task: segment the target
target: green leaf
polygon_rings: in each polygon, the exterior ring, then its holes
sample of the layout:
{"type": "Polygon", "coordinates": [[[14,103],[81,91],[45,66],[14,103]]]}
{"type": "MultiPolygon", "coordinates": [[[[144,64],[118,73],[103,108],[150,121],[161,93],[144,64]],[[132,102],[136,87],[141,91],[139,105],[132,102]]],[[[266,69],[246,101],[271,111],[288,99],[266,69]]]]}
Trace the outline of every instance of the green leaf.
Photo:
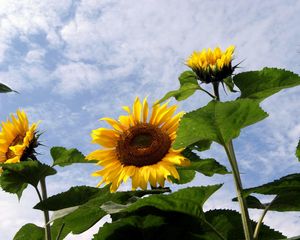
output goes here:
{"type": "Polygon", "coordinates": [[[205,175],[210,177],[214,175],[215,174],[220,174],[225,175],[223,174],[227,174],[231,173],[227,171],[226,167],[220,164],[214,159],[208,158],[210,159],[203,159],[197,162],[191,162],[191,165],[186,167],[180,167],[180,169],[185,170],[194,170],[205,175]]]}
{"type": "Polygon", "coordinates": [[[196,237],[192,235],[201,233],[203,230],[201,223],[197,218],[187,215],[182,214],[175,212],[168,212],[160,211],[152,207],[151,211],[144,215],[140,213],[136,215],[126,217],[113,222],[104,224],[104,226],[100,228],[98,234],[95,234],[93,240],[103,240],[107,239],[114,240],[120,240],[118,239],[129,240],[135,239],[144,240],[149,240],[153,239],[157,240],[180,239],[200,239],[196,237]]]}
{"type": "Polygon", "coordinates": [[[183,170],[194,170],[207,176],[212,176],[215,174],[227,174],[229,173],[225,166],[224,166],[219,163],[214,159],[210,158],[206,159],[202,159],[188,148],[186,148],[182,153],[182,155],[190,160],[191,162],[190,166],[180,167],[178,167],[178,169],[183,170]]]}
{"type": "Polygon", "coordinates": [[[1,83],[0,84],[0,93],[17,92],[13,90],[7,86],[1,83]]]}
{"type": "Polygon", "coordinates": [[[136,202],[131,205],[123,211],[130,212],[135,211],[138,209],[151,206],[164,211],[174,211],[186,214],[197,217],[202,217],[203,213],[202,207],[206,200],[216,191],[223,185],[216,185],[197,187],[193,187],[182,189],[178,191],[171,194],[165,195],[153,195],[146,198],[143,198],[136,202]]]}
{"type": "MultiPolygon", "coordinates": [[[[250,195],[246,197],[247,207],[250,208],[261,209],[265,209],[267,206],[267,204],[265,204],[261,203],[259,199],[254,196],[250,195]]],[[[232,201],[237,202],[238,200],[239,199],[236,198],[232,199],[232,201]]]]}
{"type": "Polygon", "coordinates": [[[25,225],[21,227],[21,228],[16,234],[13,239],[14,240],[28,240],[30,235],[30,239],[35,240],[44,240],[44,228],[36,226],[35,224],[29,223],[25,225]]]}
{"type": "Polygon", "coordinates": [[[292,72],[286,70],[274,68],[264,68],[259,71],[252,71],[240,73],[234,76],[233,80],[235,84],[241,91],[241,98],[248,98],[257,99],[261,101],[270,96],[278,92],[283,89],[292,87],[300,85],[300,77],[296,74],[292,72]]]}
{"type": "Polygon", "coordinates": [[[259,106],[258,102],[250,99],[240,99],[229,102],[222,102],[212,101],[206,106],[195,111],[185,114],[181,120],[177,133],[177,137],[173,147],[177,149],[183,148],[203,140],[214,141],[222,145],[224,145],[232,139],[237,137],[240,133],[241,129],[262,120],[268,116],[259,106]]]}
{"type": "Polygon", "coordinates": [[[53,166],[57,165],[62,167],[73,164],[74,163],[95,163],[95,161],[88,161],[86,160],[84,155],[78,150],[74,148],[70,149],[67,149],[63,147],[52,147],[50,151],[51,155],[53,159],[53,166]]]}
{"type": "MultiPolygon", "coordinates": [[[[250,195],[246,197],[247,205],[250,208],[261,209],[265,209],[268,205],[268,210],[271,211],[277,211],[281,212],[290,211],[300,211],[300,191],[295,192],[291,192],[287,191],[288,192],[282,193],[282,192],[276,196],[272,202],[268,203],[262,203],[255,197],[251,195],[250,195]]],[[[233,200],[236,201],[236,199],[233,200]]]]}
{"type": "Polygon", "coordinates": [[[245,196],[246,196],[252,193],[257,193],[261,194],[270,195],[284,194],[288,192],[300,192],[300,174],[296,173],[297,174],[291,174],[283,177],[270,183],[264,184],[260,186],[246,189],[243,190],[245,196]]]}
{"type": "Polygon", "coordinates": [[[178,173],[180,178],[178,179],[173,178],[175,177],[169,176],[169,177],[172,182],[176,184],[185,184],[191,182],[194,178],[196,174],[197,173],[193,170],[177,169],[178,173]]]}
{"type": "Polygon", "coordinates": [[[211,146],[212,142],[212,141],[205,140],[201,140],[189,146],[190,149],[200,151],[198,152],[209,150],[211,146]]]}
{"type": "Polygon", "coordinates": [[[296,156],[300,162],[300,142],[299,140],[296,150],[296,156]]]}
{"type": "Polygon", "coordinates": [[[180,75],[179,80],[180,84],[180,88],[177,90],[171,91],[166,94],[162,99],[160,99],[158,103],[159,103],[163,102],[172,97],[175,97],[176,100],[181,101],[186,99],[192,95],[193,95],[196,90],[202,90],[198,83],[196,74],[192,71],[185,71],[180,75]]]}
{"type": "Polygon", "coordinates": [[[97,188],[85,186],[78,186],[76,187],[72,187],[67,191],[50,197],[46,200],[39,203],[34,207],[36,209],[53,211],[67,208],[76,206],[81,205],[92,199],[97,193],[98,195],[107,193],[109,191],[108,187],[102,188],[97,188]]]}
{"type": "Polygon", "coordinates": [[[121,204],[126,204],[131,201],[133,197],[141,197],[148,194],[152,194],[165,192],[165,190],[161,190],[135,191],[124,192],[110,193],[109,189],[110,185],[103,188],[92,188],[83,186],[79,187],[72,188],[66,192],[55,195],[50,197],[46,200],[34,207],[43,210],[54,210],[54,211],[71,207],[78,206],[78,208],[73,211],[65,216],[54,221],[54,225],[64,224],[64,226],[67,230],[63,233],[66,234],[72,231],[73,234],[78,234],[83,232],[87,230],[91,227],[106,215],[108,214],[100,206],[110,201],[121,204]]]}
{"type": "MultiPolygon", "coordinates": [[[[269,210],[274,211],[300,211],[300,174],[291,174],[269,183],[256,187],[252,188],[244,189],[244,195],[248,198],[251,193],[255,193],[267,195],[276,195],[276,198],[272,202],[271,206],[269,208],[269,210]]],[[[266,203],[263,205],[267,206],[271,203],[266,203]]],[[[257,206],[249,206],[253,208],[257,208],[257,206]]],[[[251,198],[255,198],[252,195],[251,198]]]]}
{"type": "MultiPolygon", "coordinates": [[[[231,210],[212,210],[205,213],[205,217],[208,222],[219,232],[229,240],[244,239],[243,227],[242,225],[241,216],[238,212],[231,210]]],[[[263,224],[262,224],[259,236],[259,240],[281,239],[286,237],[279,232],[274,230],[263,224]]],[[[254,221],[251,221],[253,230],[255,228],[256,224],[254,221]]]]}
{"type": "Polygon", "coordinates": [[[37,161],[25,161],[20,163],[8,164],[2,164],[3,171],[0,182],[1,186],[4,191],[17,194],[19,198],[20,198],[24,189],[26,188],[27,184],[37,187],[39,181],[47,176],[52,175],[56,173],[55,169],[45,164],[43,164],[37,161]]]}

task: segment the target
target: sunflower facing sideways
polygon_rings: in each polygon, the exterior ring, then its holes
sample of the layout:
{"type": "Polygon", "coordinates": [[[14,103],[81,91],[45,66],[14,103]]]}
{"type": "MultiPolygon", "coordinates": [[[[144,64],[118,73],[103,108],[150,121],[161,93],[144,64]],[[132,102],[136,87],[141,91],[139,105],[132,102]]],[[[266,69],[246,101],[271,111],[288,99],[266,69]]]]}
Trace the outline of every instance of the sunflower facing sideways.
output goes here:
{"type": "Polygon", "coordinates": [[[174,115],[177,106],[168,106],[167,103],[162,105],[156,103],[152,108],[152,112],[150,115],[148,104],[145,98],[142,103],[138,98],[136,98],[131,111],[129,105],[122,108],[129,114],[125,116],[120,116],[118,121],[110,118],[101,118],[113,127],[113,129],[100,128],[96,129],[91,132],[92,142],[105,147],[92,152],[86,156],[86,160],[97,160],[99,165],[104,168],[93,173],[93,176],[99,176],[103,179],[98,185],[99,187],[102,183],[111,184],[110,191],[115,192],[122,182],[126,182],[129,177],[132,181],[132,190],[139,188],[146,190],[149,181],[152,187],[157,187],[157,185],[164,187],[165,180],[169,180],[170,175],[179,180],[179,176],[175,166],[187,166],[190,162],[180,154],[181,150],[174,150],[171,146],[176,137],[176,132],[181,116],[184,114],[181,112],[174,115]]]}
{"type": "MultiPolygon", "coordinates": [[[[28,119],[25,112],[18,110],[17,112],[17,116],[11,115],[11,120],[7,120],[6,122],[2,122],[2,129],[0,133],[0,163],[17,163],[31,157],[35,153],[34,148],[38,145],[37,141],[36,130],[38,123],[34,123],[29,127],[28,119]]],[[[1,168],[0,171],[1,174],[1,168]]]]}

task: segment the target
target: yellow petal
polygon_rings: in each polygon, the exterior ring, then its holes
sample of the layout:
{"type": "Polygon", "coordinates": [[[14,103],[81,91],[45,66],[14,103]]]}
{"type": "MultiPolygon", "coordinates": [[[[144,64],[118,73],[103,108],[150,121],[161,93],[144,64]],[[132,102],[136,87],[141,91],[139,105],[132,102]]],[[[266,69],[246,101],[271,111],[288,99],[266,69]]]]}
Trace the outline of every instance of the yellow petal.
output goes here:
{"type": "Polygon", "coordinates": [[[147,121],[149,109],[147,99],[146,97],[143,101],[143,122],[146,122],[147,121]]]}
{"type": "Polygon", "coordinates": [[[137,96],[133,105],[133,117],[135,122],[138,123],[141,121],[141,117],[142,105],[139,98],[137,96]]]}

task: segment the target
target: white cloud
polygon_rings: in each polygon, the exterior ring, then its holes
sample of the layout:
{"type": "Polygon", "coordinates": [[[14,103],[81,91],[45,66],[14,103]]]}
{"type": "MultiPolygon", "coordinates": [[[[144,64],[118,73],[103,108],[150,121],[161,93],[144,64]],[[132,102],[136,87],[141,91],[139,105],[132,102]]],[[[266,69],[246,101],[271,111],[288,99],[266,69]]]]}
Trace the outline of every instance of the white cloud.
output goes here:
{"type": "MultiPolygon", "coordinates": [[[[177,78],[179,73],[185,69],[184,60],[194,49],[200,49],[219,45],[224,48],[231,44],[236,44],[236,63],[245,60],[241,65],[240,71],[260,68],[266,65],[288,68],[299,73],[299,17],[300,2],[290,1],[255,1],[249,2],[233,1],[202,1],[157,1],[108,0],[102,1],[93,0],[71,1],[10,1],[0,0],[0,80],[23,94],[22,103],[33,121],[42,119],[41,127],[47,132],[41,137],[47,139],[50,145],[60,144],[70,147],[78,147],[85,153],[95,146],[89,144],[89,131],[98,126],[97,119],[104,116],[114,117],[121,113],[120,106],[131,104],[136,94],[142,97],[149,95],[151,101],[162,96],[165,92],[177,88],[178,84],[177,78]],[[28,108],[28,106],[35,97],[37,102],[28,108]]],[[[240,139],[235,141],[236,150],[245,186],[263,183],[279,177],[277,174],[283,174],[300,169],[293,153],[300,134],[298,105],[299,87],[273,97],[262,105],[271,115],[268,119],[254,127],[249,127],[242,132],[240,139]]],[[[5,232],[6,239],[10,239],[23,223],[30,221],[40,222],[41,216],[28,213],[32,199],[25,196],[26,205],[18,205],[12,196],[1,196],[1,205],[15,213],[1,215],[1,232],[5,232]]],[[[267,223],[291,235],[298,234],[295,214],[282,214],[267,214],[267,223]],[[283,216],[288,216],[289,220],[282,222],[283,216]]],[[[216,194],[209,207],[235,207],[229,202],[232,194],[225,191],[216,194]]],[[[71,169],[79,179],[73,180],[69,171],[62,171],[59,177],[64,178],[67,184],[84,184],[84,179],[76,169],[71,169]]],[[[204,103],[208,98],[199,94],[192,97],[191,102],[182,104],[186,111],[204,103]]],[[[202,155],[213,156],[222,163],[228,165],[222,149],[214,145],[214,151],[202,155]]],[[[2,112],[15,111],[16,98],[1,101],[2,112]]],[[[206,182],[201,179],[192,183],[201,185],[206,182]]],[[[89,180],[88,184],[94,184],[95,180],[89,180]]],[[[58,180],[53,181],[53,185],[57,186],[58,180]]],[[[52,188],[53,193],[61,190],[52,188]]],[[[231,183],[228,179],[227,186],[231,183]]]]}

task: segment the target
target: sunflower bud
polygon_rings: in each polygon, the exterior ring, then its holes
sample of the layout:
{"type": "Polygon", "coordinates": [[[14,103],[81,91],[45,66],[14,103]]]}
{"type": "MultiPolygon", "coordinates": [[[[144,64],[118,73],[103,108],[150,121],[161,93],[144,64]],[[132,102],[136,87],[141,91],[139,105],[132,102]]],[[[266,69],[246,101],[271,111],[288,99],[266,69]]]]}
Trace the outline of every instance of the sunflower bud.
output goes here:
{"type": "Polygon", "coordinates": [[[186,61],[186,65],[192,69],[196,74],[198,76],[199,80],[205,83],[220,82],[232,74],[235,68],[236,67],[232,67],[233,54],[235,47],[233,46],[229,46],[224,53],[218,46],[214,50],[208,49],[209,50],[204,49],[200,52],[194,51],[186,61]]]}

